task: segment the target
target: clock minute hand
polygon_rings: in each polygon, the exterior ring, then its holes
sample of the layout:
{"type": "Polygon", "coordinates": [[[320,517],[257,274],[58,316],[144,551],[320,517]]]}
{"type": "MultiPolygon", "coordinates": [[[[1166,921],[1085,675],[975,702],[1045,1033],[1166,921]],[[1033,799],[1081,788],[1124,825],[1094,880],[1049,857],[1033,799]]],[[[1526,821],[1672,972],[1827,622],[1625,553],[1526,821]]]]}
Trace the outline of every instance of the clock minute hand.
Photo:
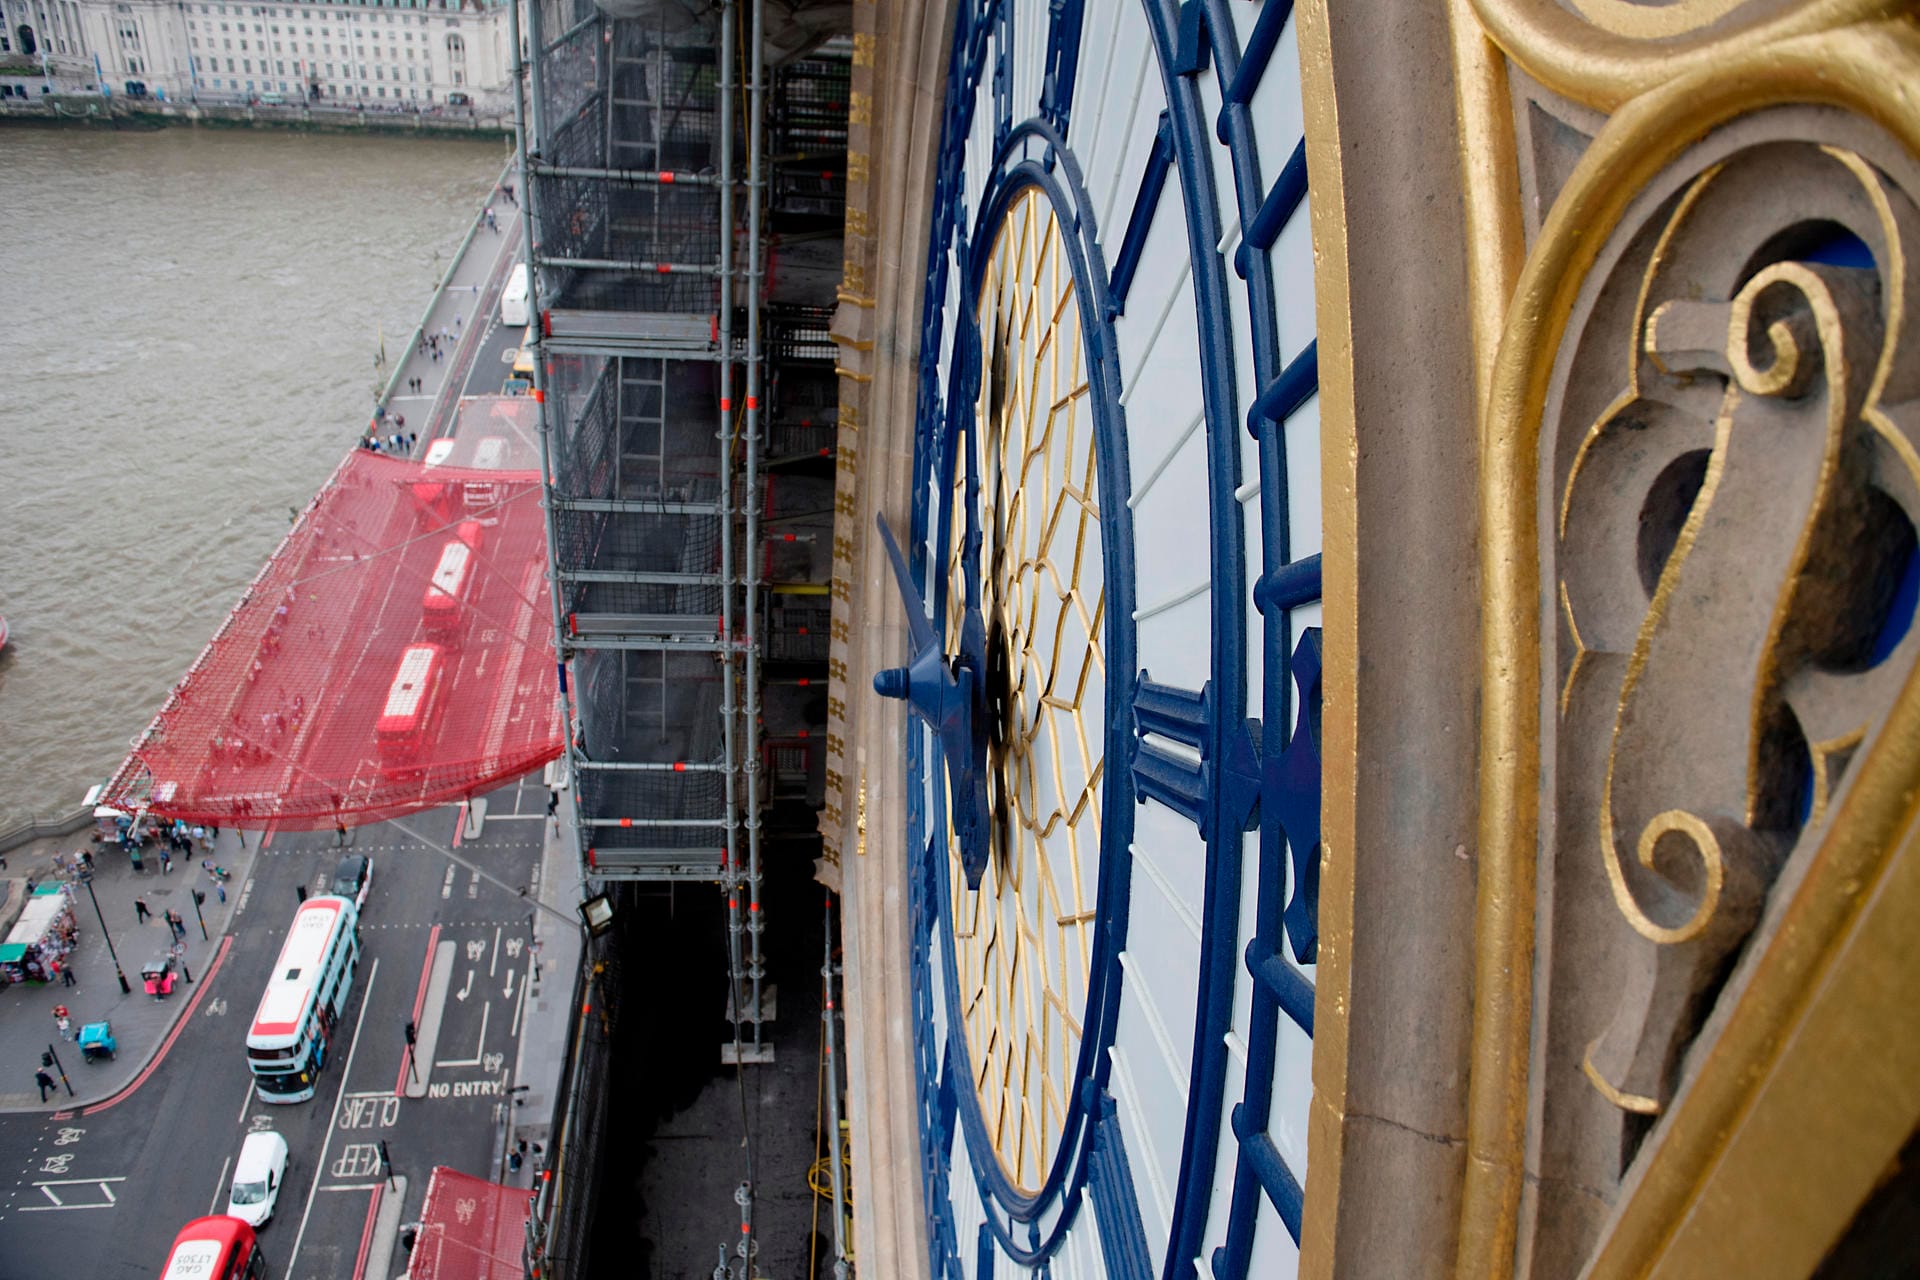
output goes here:
{"type": "Polygon", "coordinates": [[[881,670],[874,676],[873,687],[880,696],[901,699],[937,733],[948,768],[953,824],[961,845],[963,866],[969,888],[977,889],[987,858],[989,821],[985,777],[976,760],[984,754],[975,738],[978,726],[984,726],[978,679],[969,664],[948,657],[926,615],[925,605],[883,514],[876,517],[877,527],[889,556],[908,621],[912,655],[907,666],[881,670]]]}

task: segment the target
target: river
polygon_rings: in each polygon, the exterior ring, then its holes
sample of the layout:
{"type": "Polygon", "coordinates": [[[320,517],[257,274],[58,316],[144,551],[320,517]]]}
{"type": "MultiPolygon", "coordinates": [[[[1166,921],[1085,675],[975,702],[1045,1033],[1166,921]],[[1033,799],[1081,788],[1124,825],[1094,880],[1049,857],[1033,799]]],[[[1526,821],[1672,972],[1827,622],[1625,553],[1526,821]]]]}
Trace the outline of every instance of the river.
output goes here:
{"type": "Polygon", "coordinates": [[[367,422],[382,344],[396,359],[508,155],[507,142],[201,131],[107,132],[0,125],[0,312],[7,320],[0,400],[0,610],[13,632],[0,657],[0,828],[68,811],[113,770],[287,529],[367,422]]]}

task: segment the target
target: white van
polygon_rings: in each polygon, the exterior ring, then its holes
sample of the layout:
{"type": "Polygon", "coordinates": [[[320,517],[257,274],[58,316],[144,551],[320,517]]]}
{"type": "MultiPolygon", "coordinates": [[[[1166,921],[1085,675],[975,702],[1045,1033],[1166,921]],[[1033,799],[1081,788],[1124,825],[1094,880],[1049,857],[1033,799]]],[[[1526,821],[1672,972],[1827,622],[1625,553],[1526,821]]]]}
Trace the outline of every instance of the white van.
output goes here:
{"type": "Polygon", "coordinates": [[[523,328],[529,324],[529,298],[530,292],[528,267],[524,262],[513,267],[500,299],[500,319],[502,324],[511,328],[523,328]]]}
{"type": "Polygon", "coordinates": [[[288,1145],[282,1136],[272,1130],[248,1134],[235,1165],[226,1213],[258,1229],[271,1218],[286,1175],[288,1145]]]}

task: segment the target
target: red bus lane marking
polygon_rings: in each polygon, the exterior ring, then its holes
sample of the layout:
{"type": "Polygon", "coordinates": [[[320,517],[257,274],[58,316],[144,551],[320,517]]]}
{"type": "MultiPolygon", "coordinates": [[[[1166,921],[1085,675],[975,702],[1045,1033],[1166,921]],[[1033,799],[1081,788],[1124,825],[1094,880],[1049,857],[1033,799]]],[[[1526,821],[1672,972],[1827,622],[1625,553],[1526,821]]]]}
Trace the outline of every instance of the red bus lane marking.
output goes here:
{"type": "Polygon", "coordinates": [[[86,1116],[98,1114],[122,1102],[141,1086],[160,1065],[194,1015],[200,1001],[204,996],[221,966],[232,944],[232,936],[223,937],[221,945],[212,962],[199,978],[196,991],[188,1002],[185,1010],[155,1056],[137,1076],[119,1091],[105,1100],[79,1109],[79,1114],[86,1116]]]}
{"type": "Polygon", "coordinates": [[[373,1189],[353,1274],[354,1280],[362,1280],[365,1270],[372,1237],[376,1226],[377,1216],[385,1186],[377,1183],[373,1189]]]}
{"type": "MultiPolygon", "coordinates": [[[[431,927],[427,941],[423,966],[416,993],[416,998],[412,1008],[411,1021],[417,1029],[429,983],[441,927],[437,924],[431,927]]],[[[405,1046],[394,1093],[396,1097],[403,1097],[408,1073],[408,1063],[413,1053],[413,1046],[405,1046]]]]}
{"type": "Polygon", "coordinates": [[[469,803],[463,799],[457,807],[456,824],[451,840],[451,846],[456,849],[461,847],[464,829],[467,822],[469,803]]]}

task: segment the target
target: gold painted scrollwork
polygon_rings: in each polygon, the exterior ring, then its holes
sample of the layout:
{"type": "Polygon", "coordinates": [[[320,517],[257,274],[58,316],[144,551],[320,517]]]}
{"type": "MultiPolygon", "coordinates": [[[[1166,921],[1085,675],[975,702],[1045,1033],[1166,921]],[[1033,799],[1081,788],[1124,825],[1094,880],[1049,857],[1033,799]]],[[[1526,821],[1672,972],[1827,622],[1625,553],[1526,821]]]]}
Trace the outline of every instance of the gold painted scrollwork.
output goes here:
{"type": "Polygon", "coordinates": [[[1666,4],[1644,4],[1626,0],[1572,0],[1571,8],[1551,0],[1470,0],[1485,30],[1509,56],[1549,87],[1587,105],[1606,110],[1674,78],[1707,70],[1719,61],[1787,39],[1899,13],[1909,7],[1906,0],[1821,0],[1786,6],[1755,0],[1679,0],[1666,4]]]}
{"type": "MultiPolygon", "coordinates": [[[[1876,579],[1898,574],[1913,552],[1915,480],[1895,448],[1877,450],[1874,379],[1893,369],[1907,283],[1899,198],[1856,153],[1779,141],[1748,149],[1698,176],[1674,201],[1633,293],[1638,329],[1627,342],[1628,387],[1580,437],[1560,502],[1561,600],[1575,651],[1559,701],[1565,715],[1583,686],[1616,704],[1596,813],[1601,859],[1617,911],[1654,950],[1621,959],[1618,1012],[1580,1063],[1590,1082],[1617,1108],[1647,1115],[1659,1110],[1706,987],[1752,924],[1813,796],[1815,744],[1835,735],[1856,741],[1868,709],[1844,689],[1889,624],[1891,601],[1876,579]],[[1727,235],[1730,220],[1752,217],[1761,183],[1784,178],[1817,195],[1783,225],[1761,219],[1743,239],[1727,235]],[[1629,556],[1651,594],[1623,653],[1608,638],[1628,639],[1629,556]],[[1768,255],[1845,253],[1864,265],[1837,265],[1768,255]],[[1835,694],[1818,705],[1796,706],[1796,690],[1825,685],[1835,694]],[[1853,726],[1818,725],[1834,704],[1853,707],[1853,726]],[[1881,252],[1847,226],[1858,221],[1881,252]]],[[[1585,754],[1576,738],[1563,757],[1575,777],[1585,754]]]]}
{"type": "Polygon", "coordinates": [[[1503,291],[1505,324],[1485,399],[1481,516],[1485,551],[1480,908],[1469,1147],[1458,1274],[1510,1275],[1517,1256],[1592,1257],[1592,1276],[1648,1275],[1778,1048],[1782,1022],[1818,977],[1807,938],[1781,936],[1782,919],[1833,918],[1883,857],[1854,836],[1894,822],[1920,782],[1910,724],[1920,712],[1920,624],[1913,618],[1920,503],[1920,358],[1909,330],[1920,292],[1911,258],[1920,238],[1920,30],[1867,0],[1782,6],[1704,2],[1667,11],[1673,32],[1617,30],[1631,5],[1469,0],[1490,40],[1548,87],[1611,114],[1552,198],[1523,268],[1503,291]],[[1522,1245],[1522,1183],[1621,1199],[1609,1210],[1536,1219],[1522,1245]]]}

